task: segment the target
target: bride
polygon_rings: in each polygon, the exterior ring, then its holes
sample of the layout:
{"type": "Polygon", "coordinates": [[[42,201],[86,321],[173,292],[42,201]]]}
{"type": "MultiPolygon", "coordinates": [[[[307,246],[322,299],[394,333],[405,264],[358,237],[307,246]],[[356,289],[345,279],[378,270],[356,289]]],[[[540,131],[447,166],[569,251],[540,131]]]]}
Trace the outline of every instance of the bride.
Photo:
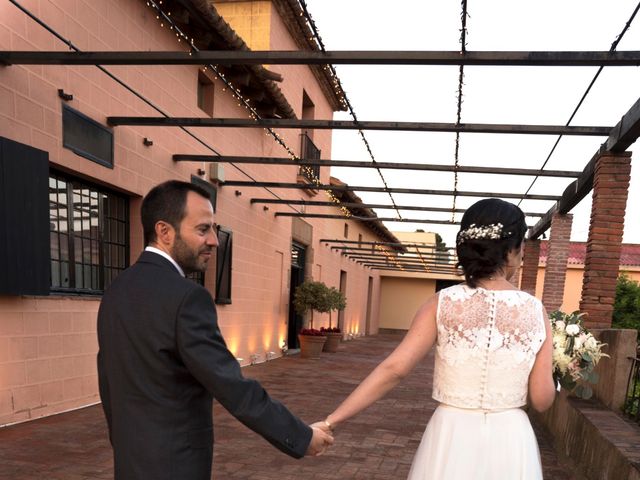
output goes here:
{"type": "Polygon", "coordinates": [[[527,402],[536,410],[543,411],[551,406],[555,393],[552,377],[552,342],[549,322],[543,306],[536,298],[517,289],[508,281],[521,263],[526,226],[523,212],[516,206],[498,199],[484,199],[465,211],[457,238],[458,262],[464,273],[465,283],[442,290],[426,301],[416,313],[409,331],[399,346],[325,420],[326,427],[334,429],[382,397],[400,382],[436,343],[433,398],[440,403],[428,424],[410,470],[409,480],[520,480],[543,479],[537,442],[526,413],[521,409],[527,402]]]}

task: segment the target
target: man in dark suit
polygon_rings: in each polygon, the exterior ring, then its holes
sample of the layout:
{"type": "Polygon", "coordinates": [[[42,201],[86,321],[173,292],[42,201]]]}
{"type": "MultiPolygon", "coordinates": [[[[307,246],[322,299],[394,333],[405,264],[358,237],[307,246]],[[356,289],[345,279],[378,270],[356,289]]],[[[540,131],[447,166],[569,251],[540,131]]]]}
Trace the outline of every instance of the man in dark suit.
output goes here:
{"type": "Polygon", "coordinates": [[[143,200],[141,212],[146,248],[136,263],[118,276],[104,294],[98,314],[98,369],[100,393],[114,452],[115,479],[120,480],[210,480],[213,448],[212,402],[214,397],[233,415],[282,451],[296,458],[320,454],[333,440],[326,427],[319,424],[309,427],[270,397],[258,382],[243,377],[238,363],[227,347],[218,327],[215,307],[208,290],[183,276],[187,272],[204,271],[217,242],[213,210],[206,191],[190,183],[171,181],[156,186],[143,200]]]}

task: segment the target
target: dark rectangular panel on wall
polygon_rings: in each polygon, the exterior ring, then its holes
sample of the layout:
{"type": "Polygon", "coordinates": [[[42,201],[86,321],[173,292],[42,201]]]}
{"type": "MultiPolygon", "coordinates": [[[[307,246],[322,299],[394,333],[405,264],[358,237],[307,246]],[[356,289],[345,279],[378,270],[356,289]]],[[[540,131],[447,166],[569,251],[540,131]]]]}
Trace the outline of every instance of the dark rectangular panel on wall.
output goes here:
{"type": "Polygon", "coordinates": [[[48,198],[48,184],[49,164],[47,152],[4,138],[0,136],[0,294],[19,295],[48,295],[50,283],[50,244],[48,198]]]}
{"type": "Polygon", "coordinates": [[[63,132],[63,146],[71,150],[76,154],[95,162],[106,167],[113,168],[114,164],[114,155],[113,134],[112,130],[102,125],[96,121],[64,104],[63,103],[62,108],[63,132]]]}
{"type": "Polygon", "coordinates": [[[217,248],[216,265],[216,285],[215,304],[231,304],[232,258],[232,243],[233,235],[231,230],[224,227],[218,226],[217,236],[219,244],[217,248]]]}

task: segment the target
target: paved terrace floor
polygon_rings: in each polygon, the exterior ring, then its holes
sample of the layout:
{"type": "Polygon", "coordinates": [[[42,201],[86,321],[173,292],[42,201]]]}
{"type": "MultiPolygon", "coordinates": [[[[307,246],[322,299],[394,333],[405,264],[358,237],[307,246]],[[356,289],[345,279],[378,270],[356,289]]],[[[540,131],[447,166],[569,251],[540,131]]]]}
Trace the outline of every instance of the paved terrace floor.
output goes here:
{"type": "MultiPolygon", "coordinates": [[[[215,439],[213,479],[276,480],[322,480],[341,479],[392,480],[405,479],[425,427],[437,403],[430,398],[433,361],[431,355],[421,363],[410,376],[385,398],[340,428],[336,433],[336,444],[324,456],[296,461],[276,450],[260,437],[243,426],[218,405],[214,406],[215,439]]],[[[101,406],[97,405],[75,411],[0,429],[0,480],[80,480],[113,478],[112,457],[101,406]]],[[[320,360],[307,360],[294,355],[242,369],[246,376],[258,379],[274,397],[282,401],[306,421],[311,422],[321,419],[335,407],[401,340],[401,335],[382,334],[342,343],[336,354],[324,353],[320,360]]],[[[536,431],[540,444],[546,480],[577,480],[555,455],[550,437],[536,425],[536,431]]]]}

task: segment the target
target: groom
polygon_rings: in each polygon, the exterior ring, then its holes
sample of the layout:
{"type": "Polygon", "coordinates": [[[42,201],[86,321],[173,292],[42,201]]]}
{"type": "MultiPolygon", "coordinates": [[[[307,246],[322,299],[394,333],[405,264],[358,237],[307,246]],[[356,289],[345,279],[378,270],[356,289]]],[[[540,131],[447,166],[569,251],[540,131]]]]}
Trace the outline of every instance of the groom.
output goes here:
{"type": "Polygon", "coordinates": [[[113,448],[115,480],[210,480],[213,446],[212,401],[214,397],[234,416],[283,452],[295,458],[322,453],[334,439],[320,426],[309,427],[288,411],[282,404],[271,398],[258,382],[243,377],[238,363],[227,347],[218,327],[215,307],[208,290],[183,276],[188,273],[205,270],[217,242],[213,212],[208,193],[199,187],[186,182],[168,181],[153,188],[143,200],[141,212],[146,248],[136,263],[118,276],[104,294],[98,314],[98,369],[100,393],[113,448]]]}

